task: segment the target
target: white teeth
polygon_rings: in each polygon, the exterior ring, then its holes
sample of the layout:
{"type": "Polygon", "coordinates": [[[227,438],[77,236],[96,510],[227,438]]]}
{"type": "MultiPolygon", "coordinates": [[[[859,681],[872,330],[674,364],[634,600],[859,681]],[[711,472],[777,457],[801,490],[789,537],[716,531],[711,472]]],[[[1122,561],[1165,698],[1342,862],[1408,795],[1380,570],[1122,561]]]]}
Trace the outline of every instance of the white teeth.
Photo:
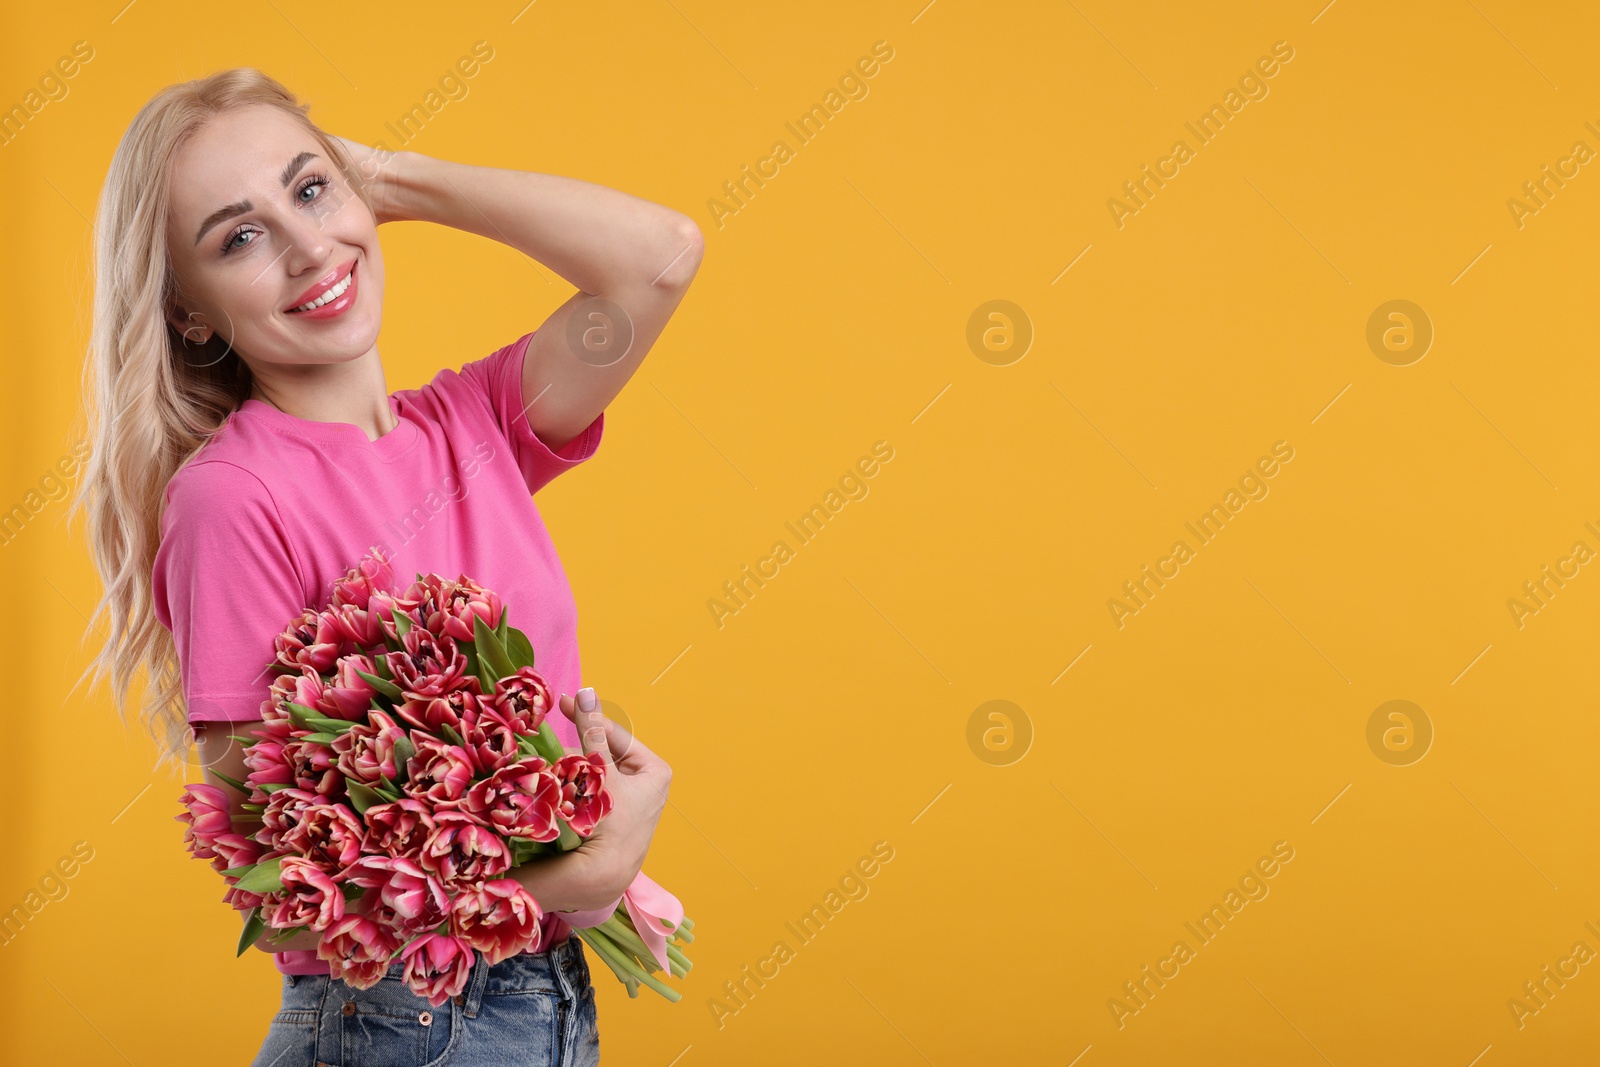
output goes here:
{"type": "Polygon", "coordinates": [[[306,311],[314,309],[338,298],[347,290],[353,278],[354,266],[351,271],[339,282],[320,297],[308,303],[294,307],[291,311],[306,311]]]}

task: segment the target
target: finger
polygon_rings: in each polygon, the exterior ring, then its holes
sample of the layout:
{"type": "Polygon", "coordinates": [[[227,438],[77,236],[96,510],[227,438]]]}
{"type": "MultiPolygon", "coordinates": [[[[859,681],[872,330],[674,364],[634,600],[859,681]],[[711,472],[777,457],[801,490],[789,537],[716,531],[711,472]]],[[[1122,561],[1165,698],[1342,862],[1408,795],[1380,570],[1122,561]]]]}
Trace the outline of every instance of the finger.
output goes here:
{"type": "MultiPolygon", "coordinates": [[[[558,700],[558,708],[569,720],[575,723],[572,699],[568,694],[561,694],[558,700]]],[[[582,754],[581,747],[570,746],[563,743],[562,747],[565,754],[582,754]]]]}
{"type": "Polygon", "coordinates": [[[609,770],[614,770],[615,766],[608,737],[607,721],[591,688],[587,687],[580,691],[579,697],[587,697],[583,702],[592,706],[585,712],[578,699],[564,695],[561,699],[563,711],[571,717],[577,730],[584,755],[599,754],[609,770]]]}
{"type": "MultiPolygon", "coordinates": [[[[610,761],[624,773],[638,774],[655,765],[659,765],[662,761],[630,731],[614,719],[603,716],[610,761]]],[[[583,726],[579,721],[574,697],[563,693],[558,701],[558,707],[582,730],[583,726]]],[[[596,709],[600,709],[600,702],[596,699],[596,709]]]]}

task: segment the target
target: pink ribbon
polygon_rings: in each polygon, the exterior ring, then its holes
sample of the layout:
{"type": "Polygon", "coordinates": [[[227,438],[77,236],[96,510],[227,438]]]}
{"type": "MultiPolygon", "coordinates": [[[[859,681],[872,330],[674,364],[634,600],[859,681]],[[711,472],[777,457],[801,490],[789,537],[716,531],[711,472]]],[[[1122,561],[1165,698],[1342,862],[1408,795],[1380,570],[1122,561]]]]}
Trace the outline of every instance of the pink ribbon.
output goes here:
{"type": "MultiPolygon", "coordinates": [[[[669,958],[666,947],[671,932],[681,925],[685,913],[682,905],[676,897],[646,875],[641,870],[626,889],[620,902],[625,907],[637,933],[663,971],[670,973],[669,958]]],[[[608,908],[559,914],[574,929],[601,925],[615,913],[616,904],[608,908]]]]}

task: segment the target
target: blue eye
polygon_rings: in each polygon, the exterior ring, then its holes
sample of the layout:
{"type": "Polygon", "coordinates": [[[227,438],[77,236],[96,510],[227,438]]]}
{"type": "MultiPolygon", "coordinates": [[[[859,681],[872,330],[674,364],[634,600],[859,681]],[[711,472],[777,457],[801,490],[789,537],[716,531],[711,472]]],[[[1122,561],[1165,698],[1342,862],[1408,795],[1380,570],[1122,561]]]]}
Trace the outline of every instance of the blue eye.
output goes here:
{"type": "Polygon", "coordinates": [[[328,179],[319,174],[308,177],[296,189],[295,196],[300,203],[310,203],[321,196],[306,199],[301,198],[301,194],[314,187],[327,187],[330,183],[328,179]]]}
{"type": "MultiPolygon", "coordinates": [[[[295,201],[302,205],[314,204],[316,200],[324,198],[322,194],[325,188],[331,186],[331,181],[320,173],[307,176],[296,188],[294,194],[295,201]],[[317,195],[307,197],[302,195],[314,188],[318,190],[317,195]]],[[[220,252],[225,256],[253,242],[236,243],[237,239],[255,231],[247,226],[241,226],[226,237],[220,252]]]]}
{"type": "Polygon", "coordinates": [[[225,240],[221,250],[224,256],[244,245],[237,245],[234,243],[237,238],[243,236],[248,233],[255,232],[245,227],[242,227],[232,232],[225,240]]]}

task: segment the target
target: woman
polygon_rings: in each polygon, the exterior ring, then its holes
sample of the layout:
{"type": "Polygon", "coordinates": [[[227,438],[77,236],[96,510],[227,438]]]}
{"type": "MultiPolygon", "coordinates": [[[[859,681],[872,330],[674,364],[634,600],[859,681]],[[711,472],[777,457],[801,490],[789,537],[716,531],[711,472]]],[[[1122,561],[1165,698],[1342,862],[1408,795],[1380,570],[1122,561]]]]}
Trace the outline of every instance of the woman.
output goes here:
{"type": "MultiPolygon", "coordinates": [[[[516,625],[528,634],[565,715],[549,718],[569,750],[602,755],[616,807],[579,849],[513,871],[544,909],[540,948],[489,967],[479,953],[465,992],[437,1010],[404,986],[399,962],[377,986],[362,992],[333,977],[309,930],[275,946],[258,941],[284,975],[283,1000],[256,1061],[267,1065],[597,1063],[595,997],[580,939],[569,928],[603,921],[641,867],[666,797],[670,768],[598,711],[592,689],[579,689],[576,606],[531,494],[596,451],[604,414],[682,299],[702,257],[702,238],[689,218],[625,194],[567,178],[449,163],[409,152],[386,153],[322,132],[283,85],[248,67],[165,88],[141,109],[117,146],[98,209],[94,318],[87,395],[94,448],[75,507],[86,507],[111,637],[90,669],[110,678],[120,714],[135,670],[148,669],[143,716],[169,759],[183,760],[192,738],[211,784],[250,773],[234,734],[261,714],[273,637],[304,609],[326,604],[333,581],[378,547],[403,583],[419,572],[470,576],[503,596],[516,625]],[[499,240],[538,260],[580,290],[533,332],[420,388],[388,394],[377,346],[385,279],[378,223],[428,220],[499,240]]],[[[467,288],[453,263],[434,280],[441,314],[467,288]]]]}

